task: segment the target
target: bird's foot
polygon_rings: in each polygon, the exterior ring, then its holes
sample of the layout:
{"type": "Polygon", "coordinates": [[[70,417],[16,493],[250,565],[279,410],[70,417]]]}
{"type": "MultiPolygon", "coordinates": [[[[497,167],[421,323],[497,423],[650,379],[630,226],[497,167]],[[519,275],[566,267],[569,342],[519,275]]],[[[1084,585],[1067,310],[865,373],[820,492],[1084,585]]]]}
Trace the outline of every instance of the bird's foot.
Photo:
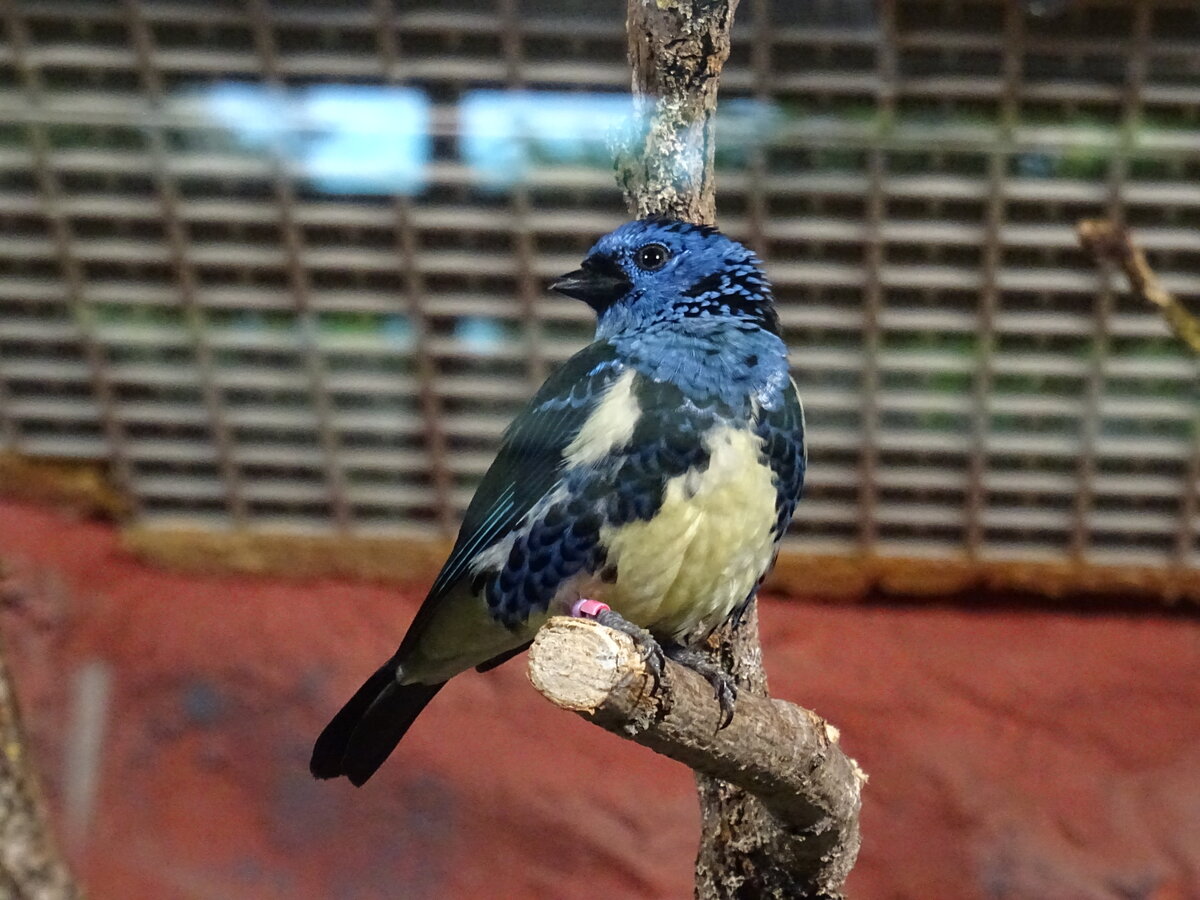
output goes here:
{"type": "Polygon", "coordinates": [[[717,730],[725,729],[731,722],[734,715],[738,693],[738,687],[735,678],[715,664],[701,652],[678,645],[669,645],[665,651],[667,657],[701,675],[710,683],[722,712],[722,718],[717,730]]]}
{"type": "Polygon", "coordinates": [[[656,639],[646,630],[630,622],[602,602],[581,598],[571,608],[571,616],[592,618],[600,624],[629,636],[634,641],[653,680],[653,690],[657,691],[663,681],[666,656],[663,649],[656,639]]]}

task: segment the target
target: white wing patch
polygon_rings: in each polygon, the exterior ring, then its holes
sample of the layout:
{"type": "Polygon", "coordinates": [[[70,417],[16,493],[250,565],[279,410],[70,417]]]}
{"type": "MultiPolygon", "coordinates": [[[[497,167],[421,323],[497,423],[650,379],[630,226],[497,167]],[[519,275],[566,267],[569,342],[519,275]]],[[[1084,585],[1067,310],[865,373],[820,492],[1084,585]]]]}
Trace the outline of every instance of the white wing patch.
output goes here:
{"type": "Polygon", "coordinates": [[[568,465],[593,465],[630,442],[640,414],[640,408],[633,390],[633,384],[636,373],[631,369],[614,381],[571,443],[564,450],[564,458],[568,465]]]}

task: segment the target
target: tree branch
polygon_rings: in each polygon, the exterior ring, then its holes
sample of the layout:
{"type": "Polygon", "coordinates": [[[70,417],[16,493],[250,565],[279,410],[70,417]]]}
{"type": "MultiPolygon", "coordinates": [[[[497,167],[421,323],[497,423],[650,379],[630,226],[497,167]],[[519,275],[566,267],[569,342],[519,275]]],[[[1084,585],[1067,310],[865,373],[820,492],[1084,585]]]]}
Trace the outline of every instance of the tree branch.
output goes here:
{"type": "Polygon", "coordinates": [[[1193,352],[1200,353],[1200,320],[1190,314],[1180,301],[1163,287],[1157,275],[1150,266],[1142,249],[1134,244],[1127,230],[1106,220],[1093,219],[1078,221],[1077,232],[1081,245],[1103,264],[1118,265],[1126,275],[1135,294],[1158,309],[1172,330],[1193,352]]]}
{"type": "MultiPolygon", "coordinates": [[[[717,730],[722,714],[708,682],[695,672],[669,661],[663,682],[657,689],[634,642],[627,636],[588,620],[556,617],[540,630],[529,654],[529,676],[535,687],[555,705],[575,712],[615,734],[627,738],[686,765],[708,777],[732,784],[752,794],[773,820],[770,824],[776,836],[770,848],[769,867],[776,875],[766,890],[757,880],[751,896],[836,897],[858,850],[859,791],[867,776],[838,747],[838,731],[814,713],[785,702],[751,694],[739,697],[736,714],[727,729],[717,730]]],[[[717,896],[729,896],[738,892],[722,890],[717,896]]],[[[756,824],[766,824],[759,813],[756,824]]]]}
{"type": "Polygon", "coordinates": [[[713,119],[721,70],[730,52],[729,32],[738,0],[629,0],[627,18],[628,48],[637,126],[617,153],[617,179],[635,216],[663,215],[701,224],[715,223],[715,199],[713,119]]]}
{"type": "Polygon", "coordinates": [[[41,900],[77,900],[82,896],[74,882],[47,825],[41,794],[30,761],[10,676],[2,654],[0,654],[0,895],[41,900]]]}
{"type": "MultiPolygon", "coordinates": [[[[700,900],[731,898],[837,898],[858,854],[860,791],[866,775],[837,747],[835,730],[811,712],[769,698],[758,634],[756,603],[752,600],[740,621],[720,627],[701,650],[737,679],[740,689],[737,712],[728,730],[716,731],[717,704],[707,683],[678,666],[670,665],[662,693],[648,692],[645,672],[621,637],[599,626],[553,620],[540,632],[530,657],[530,677],[550,699],[580,712],[597,723],[694,768],[701,809],[701,840],[696,862],[695,896],[700,900]]],[[[634,216],[665,215],[700,224],[715,224],[714,119],[720,72],[730,50],[730,29],[738,0],[628,0],[627,33],[638,126],[617,150],[616,176],[634,216]]]]}

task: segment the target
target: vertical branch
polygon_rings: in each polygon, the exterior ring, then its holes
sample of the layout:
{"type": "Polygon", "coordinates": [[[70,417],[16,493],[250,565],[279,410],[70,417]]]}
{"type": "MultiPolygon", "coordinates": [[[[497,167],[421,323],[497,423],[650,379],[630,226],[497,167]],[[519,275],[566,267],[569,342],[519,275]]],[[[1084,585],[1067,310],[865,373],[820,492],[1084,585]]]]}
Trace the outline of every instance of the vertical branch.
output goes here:
{"type": "Polygon", "coordinates": [[[634,216],[665,215],[700,224],[715,224],[714,121],[719,77],[730,50],[729,34],[738,0],[628,0],[627,30],[635,108],[635,129],[617,155],[617,178],[634,216]]]}
{"type": "Polygon", "coordinates": [[[29,759],[11,679],[0,650],[0,896],[26,898],[33,900],[77,900],[81,895],[50,833],[39,788],[29,759]]]}
{"type": "MultiPolygon", "coordinates": [[[[729,782],[697,771],[696,778],[701,810],[701,837],[696,863],[695,897],[699,900],[725,900],[729,898],[813,898],[837,900],[842,897],[842,886],[854,865],[861,845],[859,825],[861,789],[867,778],[852,761],[846,771],[837,764],[844,760],[835,738],[826,752],[810,760],[811,779],[832,781],[834,802],[825,807],[825,816],[806,828],[780,821],[757,796],[729,782]],[[838,777],[828,778],[831,768],[838,772],[838,777]]],[[[743,692],[766,697],[767,684],[758,629],[757,605],[753,602],[739,625],[728,625],[717,633],[714,654],[737,678],[743,692]]]]}
{"type": "MultiPolygon", "coordinates": [[[[616,177],[635,216],[666,215],[701,224],[715,224],[714,119],[720,73],[730,51],[730,30],[738,0],[628,0],[627,30],[637,126],[617,153],[616,177]]],[[[841,885],[855,862],[860,842],[858,822],[860,778],[849,779],[834,812],[813,828],[799,829],[778,820],[757,797],[731,783],[697,771],[696,776],[702,816],[701,840],[696,865],[696,897],[700,900],[733,897],[841,897],[841,885]]],[[[711,638],[708,653],[737,678],[743,693],[766,697],[767,681],[763,667],[756,606],[753,602],[739,624],[729,624],[711,638]]]]}

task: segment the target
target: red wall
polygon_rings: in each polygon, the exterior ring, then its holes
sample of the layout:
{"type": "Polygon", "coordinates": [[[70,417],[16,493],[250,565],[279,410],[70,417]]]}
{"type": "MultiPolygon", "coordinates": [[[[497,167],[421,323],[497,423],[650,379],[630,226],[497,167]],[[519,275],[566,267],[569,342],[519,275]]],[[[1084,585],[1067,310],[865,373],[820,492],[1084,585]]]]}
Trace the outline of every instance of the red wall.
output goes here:
{"type": "MultiPolygon", "coordinates": [[[[58,816],[63,801],[73,673],[89,660],[107,662],[113,677],[94,818],[72,851],[93,898],[585,898],[689,896],[697,814],[688,771],[553,709],[527,685],[520,660],[487,675],[465,674],[442,692],[380,774],[365,788],[311,781],[305,768],[311,740],[339,704],[394,647],[419,599],[419,591],[332,581],[300,584],[261,579],[181,576],[146,568],[122,553],[112,528],[41,509],[0,502],[0,560],[5,561],[3,628],[33,744],[58,816]]],[[[762,609],[766,661],[775,694],[814,708],[840,728],[845,748],[871,776],[864,798],[864,847],[849,889],[858,898],[1200,898],[1200,622],[1196,618],[928,608],[824,607],[766,599],[762,609]]]]}

